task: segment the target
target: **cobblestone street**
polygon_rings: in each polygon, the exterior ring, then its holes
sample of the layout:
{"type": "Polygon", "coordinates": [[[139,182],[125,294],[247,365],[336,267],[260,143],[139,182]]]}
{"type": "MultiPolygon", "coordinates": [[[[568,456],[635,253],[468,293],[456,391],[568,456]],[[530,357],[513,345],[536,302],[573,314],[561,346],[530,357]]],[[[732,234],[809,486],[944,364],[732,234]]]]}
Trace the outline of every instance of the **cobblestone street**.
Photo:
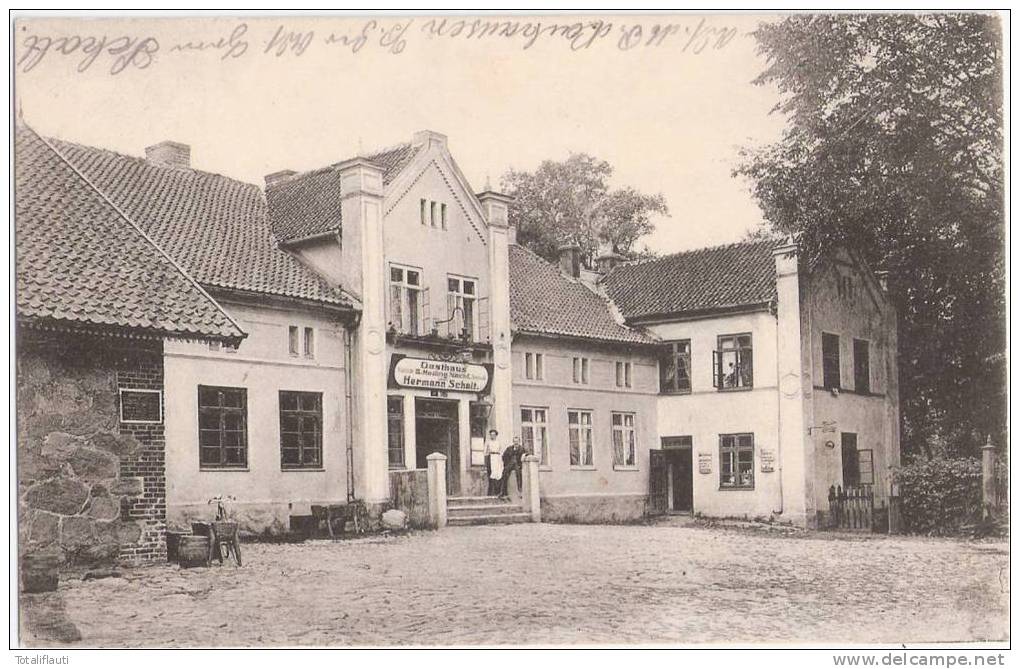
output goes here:
{"type": "Polygon", "coordinates": [[[875,536],[851,537],[810,533],[682,526],[668,522],[650,526],[513,525],[465,528],[337,543],[244,546],[245,565],[186,570],[167,565],[124,571],[120,578],[62,581],[57,594],[22,596],[29,644],[54,645],[45,637],[74,639],[74,626],[82,638],[69,644],[88,647],[299,645],[651,644],[839,642],[870,643],[1008,639],[1008,544],[875,536]]]}

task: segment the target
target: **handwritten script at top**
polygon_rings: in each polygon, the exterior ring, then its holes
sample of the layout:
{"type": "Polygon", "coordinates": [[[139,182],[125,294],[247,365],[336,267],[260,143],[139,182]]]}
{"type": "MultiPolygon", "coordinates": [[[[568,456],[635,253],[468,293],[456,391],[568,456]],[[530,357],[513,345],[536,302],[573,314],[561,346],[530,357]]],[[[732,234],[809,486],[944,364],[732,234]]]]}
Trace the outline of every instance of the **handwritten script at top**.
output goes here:
{"type": "Polygon", "coordinates": [[[298,58],[313,50],[345,50],[353,54],[374,49],[397,56],[436,41],[500,42],[518,45],[525,52],[540,42],[558,43],[569,53],[607,47],[624,52],[646,49],[664,49],[672,53],[695,54],[724,49],[738,33],[736,27],[713,25],[711,17],[689,17],[673,22],[589,20],[581,22],[529,21],[452,17],[439,17],[427,19],[367,20],[346,31],[326,30],[293,30],[285,25],[258,24],[257,29],[242,21],[226,33],[197,39],[161,40],[152,35],[72,35],[50,36],[33,32],[28,25],[22,23],[16,65],[21,72],[30,72],[46,61],[64,60],[72,63],[77,72],[85,72],[94,67],[106,68],[112,76],[128,70],[146,70],[164,59],[190,55],[213,54],[223,61],[251,58],[298,58]]]}

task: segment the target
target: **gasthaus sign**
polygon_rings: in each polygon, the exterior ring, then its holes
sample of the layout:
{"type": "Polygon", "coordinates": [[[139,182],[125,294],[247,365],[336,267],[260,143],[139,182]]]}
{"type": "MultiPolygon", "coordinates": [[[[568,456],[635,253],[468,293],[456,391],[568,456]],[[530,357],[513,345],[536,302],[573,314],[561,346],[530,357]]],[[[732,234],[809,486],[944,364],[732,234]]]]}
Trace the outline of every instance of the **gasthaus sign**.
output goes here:
{"type": "Polygon", "coordinates": [[[487,393],[491,385],[492,365],[450,361],[432,360],[393,354],[391,362],[390,383],[391,387],[400,387],[433,390],[478,393],[487,393]]]}

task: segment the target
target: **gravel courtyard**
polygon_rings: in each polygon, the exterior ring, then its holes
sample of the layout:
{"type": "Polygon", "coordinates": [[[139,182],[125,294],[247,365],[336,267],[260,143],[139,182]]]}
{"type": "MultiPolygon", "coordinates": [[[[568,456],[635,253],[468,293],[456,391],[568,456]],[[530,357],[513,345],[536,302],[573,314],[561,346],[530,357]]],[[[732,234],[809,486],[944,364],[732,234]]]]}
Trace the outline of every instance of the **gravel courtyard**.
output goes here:
{"type": "Polygon", "coordinates": [[[41,646],[125,647],[406,645],[449,645],[654,643],[658,644],[836,642],[916,642],[1008,639],[1008,544],[877,536],[851,537],[819,533],[695,527],[668,521],[653,525],[619,526],[524,525],[452,528],[441,531],[331,543],[244,546],[245,565],[186,570],[170,565],[127,570],[118,578],[62,581],[58,593],[22,596],[24,641],[41,646]]]}

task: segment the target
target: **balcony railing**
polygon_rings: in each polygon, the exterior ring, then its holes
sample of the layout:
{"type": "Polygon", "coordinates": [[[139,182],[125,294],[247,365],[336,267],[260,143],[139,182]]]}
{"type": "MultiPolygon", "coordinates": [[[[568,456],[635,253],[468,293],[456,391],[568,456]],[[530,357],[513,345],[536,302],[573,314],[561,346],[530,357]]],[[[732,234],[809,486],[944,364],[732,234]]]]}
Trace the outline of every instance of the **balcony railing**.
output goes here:
{"type": "Polygon", "coordinates": [[[429,289],[412,289],[405,286],[391,285],[389,305],[388,329],[390,333],[408,337],[466,343],[488,343],[490,336],[489,298],[446,294],[446,307],[433,310],[429,289]]]}

